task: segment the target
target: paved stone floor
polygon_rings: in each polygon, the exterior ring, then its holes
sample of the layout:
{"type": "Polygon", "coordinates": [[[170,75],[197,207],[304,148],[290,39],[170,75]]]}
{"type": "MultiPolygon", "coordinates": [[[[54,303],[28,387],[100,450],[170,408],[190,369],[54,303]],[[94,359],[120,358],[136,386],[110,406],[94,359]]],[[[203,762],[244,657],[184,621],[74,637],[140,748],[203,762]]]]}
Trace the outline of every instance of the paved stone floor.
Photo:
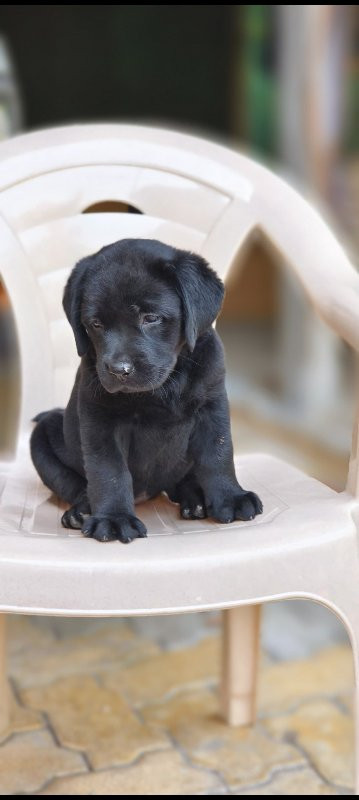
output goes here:
{"type": "MultiPolygon", "coordinates": [[[[229,728],[220,718],[217,696],[220,642],[218,613],[133,621],[115,620],[80,620],[9,616],[9,670],[13,695],[11,728],[0,744],[0,791],[1,795],[28,794],[44,795],[203,794],[352,794],[353,781],[353,730],[351,710],[353,682],[351,651],[339,630],[329,626],[323,609],[309,625],[302,600],[292,636],[303,643],[292,659],[290,628],[285,643],[271,633],[271,615],[264,618],[264,648],[261,662],[258,721],[252,729],[229,728]],[[327,629],[328,641],[307,639],[302,631],[327,629]]],[[[275,630],[296,618],[295,604],[290,605],[275,630]]],[[[273,604],[271,613],[278,614],[279,604],[273,604]]]]}

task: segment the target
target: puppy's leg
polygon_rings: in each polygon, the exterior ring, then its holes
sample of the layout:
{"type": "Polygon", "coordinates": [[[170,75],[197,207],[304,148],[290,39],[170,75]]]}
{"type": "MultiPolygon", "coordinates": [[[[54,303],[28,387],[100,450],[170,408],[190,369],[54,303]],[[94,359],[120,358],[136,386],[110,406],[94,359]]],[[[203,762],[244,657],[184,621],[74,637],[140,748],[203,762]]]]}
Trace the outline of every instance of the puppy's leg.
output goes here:
{"type": "Polygon", "coordinates": [[[224,388],[202,408],[196,425],[190,441],[190,456],[194,463],[193,471],[197,482],[202,488],[206,507],[208,515],[223,523],[229,523],[235,520],[249,520],[262,513],[263,507],[260,499],[255,492],[246,490],[238,484],[235,473],[229,415],[228,399],[224,388]]]}
{"type": "Polygon", "coordinates": [[[114,425],[112,415],[103,413],[102,407],[83,401],[80,405],[80,435],[88,486],[87,490],[91,508],[91,513],[82,526],[82,530],[85,535],[103,542],[117,539],[126,544],[137,538],[144,538],[147,533],[145,525],[135,515],[132,477],[128,469],[127,458],[129,443],[129,431],[124,431],[122,437],[119,431],[114,436],[114,425]]]}
{"type": "Polygon", "coordinates": [[[199,519],[207,517],[207,513],[202,489],[196,480],[194,473],[190,471],[184,478],[179,481],[173,489],[166,490],[169,497],[172,501],[180,504],[180,513],[183,519],[199,519]]]}
{"type": "Polygon", "coordinates": [[[66,448],[63,433],[63,412],[60,408],[39,414],[35,419],[37,424],[31,435],[30,444],[31,457],[35,467],[44,484],[54,492],[61,499],[73,505],[85,491],[87,483],[85,478],[63,462],[66,457],[66,448]]]}

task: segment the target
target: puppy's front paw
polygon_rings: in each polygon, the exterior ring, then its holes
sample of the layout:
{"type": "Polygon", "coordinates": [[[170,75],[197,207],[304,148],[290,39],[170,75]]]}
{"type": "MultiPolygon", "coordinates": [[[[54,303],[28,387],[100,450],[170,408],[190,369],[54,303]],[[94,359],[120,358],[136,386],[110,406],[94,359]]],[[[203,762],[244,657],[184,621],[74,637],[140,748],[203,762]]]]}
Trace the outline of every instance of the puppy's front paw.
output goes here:
{"type": "Polygon", "coordinates": [[[123,543],[128,543],[137,538],[143,538],[147,536],[147,531],[145,526],[140,519],[133,515],[125,512],[115,516],[91,516],[86,520],[82,526],[82,530],[85,535],[96,539],[101,542],[119,540],[123,543]]]}
{"type": "Polygon", "coordinates": [[[253,519],[257,514],[261,514],[263,510],[263,506],[261,501],[257,494],[251,491],[239,490],[232,495],[219,498],[212,502],[209,511],[210,515],[219,522],[226,523],[230,523],[236,520],[242,520],[247,521],[253,519]]]}

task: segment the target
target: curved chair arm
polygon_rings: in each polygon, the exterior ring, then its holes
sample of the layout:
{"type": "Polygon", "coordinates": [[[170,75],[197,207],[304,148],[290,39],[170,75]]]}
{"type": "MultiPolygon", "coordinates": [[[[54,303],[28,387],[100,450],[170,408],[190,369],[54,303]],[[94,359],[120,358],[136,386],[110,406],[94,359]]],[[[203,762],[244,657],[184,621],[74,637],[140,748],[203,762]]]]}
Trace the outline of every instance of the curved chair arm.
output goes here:
{"type": "Polygon", "coordinates": [[[285,182],[263,168],[262,184],[268,183],[267,188],[262,185],[260,194],[254,196],[248,206],[238,199],[233,200],[227,207],[207,238],[202,252],[224,279],[234,269],[242,248],[255,231],[259,231],[276,251],[285,265],[292,270],[317,313],[332,329],[359,352],[359,275],[351,263],[342,247],[318,212],[285,182]],[[277,191],[277,200],[272,202],[268,193],[269,186],[277,191]]]}

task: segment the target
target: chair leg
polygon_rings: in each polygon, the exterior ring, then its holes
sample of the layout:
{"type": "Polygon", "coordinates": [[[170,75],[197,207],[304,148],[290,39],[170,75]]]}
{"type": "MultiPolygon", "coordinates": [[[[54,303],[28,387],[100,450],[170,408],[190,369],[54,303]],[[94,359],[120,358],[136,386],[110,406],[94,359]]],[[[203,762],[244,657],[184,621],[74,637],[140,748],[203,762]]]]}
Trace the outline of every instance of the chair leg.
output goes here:
{"type": "Polygon", "coordinates": [[[6,638],[6,616],[4,613],[0,613],[0,734],[2,734],[8,730],[9,724],[9,716],[10,696],[7,678],[6,638]]]}
{"type": "Polygon", "coordinates": [[[354,794],[359,796],[359,607],[357,601],[355,590],[357,582],[357,572],[356,561],[353,560],[355,567],[354,575],[350,575],[350,580],[346,579],[345,590],[349,585],[349,590],[344,592],[344,601],[342,605],[339,600],[338,593],[339,580],[336,588],[337,592],[335,600],[335,604],[326,600],[325,605],[337,614],[344,624],[349,635],[351,644],[354,670],[354,678],[355,682],[353,710],[355,734],[354,746],[355,776],[355,787],[354,794]]]}
{"type": "Polygon", "coordinates": [[[221,689],[221,697],[222,713],[228,724],[237,726],[251,724],[255,721],[256,705],[256,691],[260,622],[260,605],[229,608],[223,611],[223,639],[221,689]]]}
{"type": "MultiPolygon", "coordinates": [[[[355,737],[355,795],[359,795],[359,626],[357,625],[350,625],[350,636],[351,640],[354,666],[355,685],[354,696],[354,707],[353,711],[354,715],[355,737]]],[[[356,621],[357,614],[355,614],[355,622],[356,621]]]]}

